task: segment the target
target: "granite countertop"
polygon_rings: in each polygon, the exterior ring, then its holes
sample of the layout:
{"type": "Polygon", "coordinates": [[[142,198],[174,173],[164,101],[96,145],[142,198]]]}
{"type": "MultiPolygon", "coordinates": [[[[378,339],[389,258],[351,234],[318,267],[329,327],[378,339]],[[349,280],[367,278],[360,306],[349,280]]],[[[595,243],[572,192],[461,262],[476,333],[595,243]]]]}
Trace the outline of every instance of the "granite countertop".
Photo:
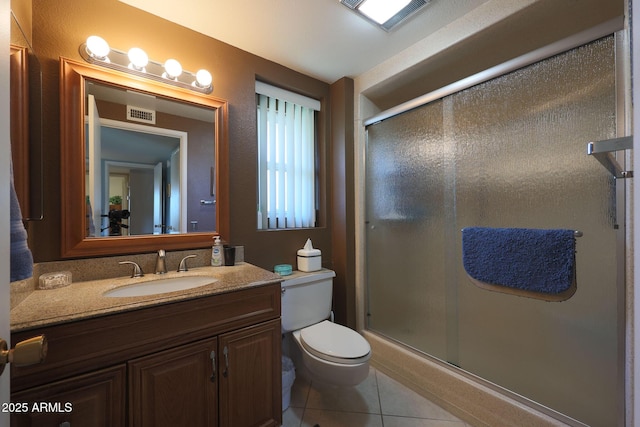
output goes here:
{"type": "Polygon", "coordinates": [[[34,290],[10,310],[12,332],[30,329],[36,327],[68,322],[152,306],[249,288],[281,281],[283,277],[247,263],[241,263],[234,266],[193,268],[184,273],[170,272],[163,275],[148,274],[141,278],[122,277],[73,283],[67,287],[45,290],[34,290]],[[133,297],[107,297],[103,295],[107,291],[120,287],[161,279],[166,279],[186,276],[198,276],[211,277],[215,282],[202,286],[180,291],[133,297]]]}

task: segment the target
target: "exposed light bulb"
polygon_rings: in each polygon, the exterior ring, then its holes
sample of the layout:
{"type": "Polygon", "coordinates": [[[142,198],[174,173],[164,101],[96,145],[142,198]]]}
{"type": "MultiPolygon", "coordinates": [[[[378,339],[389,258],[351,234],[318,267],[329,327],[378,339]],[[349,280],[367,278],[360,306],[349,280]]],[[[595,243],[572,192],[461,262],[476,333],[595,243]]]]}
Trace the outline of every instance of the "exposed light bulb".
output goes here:
{"type": "Polygon", "coordinates": [[[86,43],[86,47],[89,54],[96,59],[105,60],[110,52],[110,48],[107,42],[102,38],[96,35],[92,35],[87,38],[86,43]]]}
{"type": "Polygon", "coordinates": [[[132,67],[136,70],[140,71],[144,71],[144,67],[145,68],[149,61],[147,54],[140,48],[135,47],[128,50],[128,57],[131,62],[132,67]]]}
{"type": "Polygon", "coordinates": [[[182,74],[182,66],[177,60],[173,59],[168,59],[164,65],[165,72],[163,77],[170,79],[175,79],[182,74]]]}
{"type": "Polygon", "coordinates": [[[207,88],[211,86],[212,80],[212,76],[208,71],[204,69],[201,69],[197,71],[196,76],[196,82],[195,82],[199,87],[203,88],[207,88]]]}

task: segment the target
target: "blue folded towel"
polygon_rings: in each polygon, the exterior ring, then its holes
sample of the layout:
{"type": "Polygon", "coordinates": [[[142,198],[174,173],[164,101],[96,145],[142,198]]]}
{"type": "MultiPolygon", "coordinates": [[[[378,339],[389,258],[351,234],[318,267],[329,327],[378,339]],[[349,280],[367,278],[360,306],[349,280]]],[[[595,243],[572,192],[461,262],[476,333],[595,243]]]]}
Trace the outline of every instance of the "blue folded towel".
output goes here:
{"type": "Polygon", "coordinates": [[[575,266],[575,235],[573,230],[555,229],[548,230],[538,229],[498,228],[470,227],[463,229],[462,238],[463,265],[468,275],[482,282],[528,291],[550,294],[558,294],[569,289],[574,282],[575,266]]]}
{"type": "Polygon", "coordinates": [[[33,259],[32,254],[27,244],[27,233],[22,220],[22,214],[15,191],[13,177],[12,164],[10,167],[10,258],[10,281],[12,282],[29,278],[33,276],[33,259]]]}

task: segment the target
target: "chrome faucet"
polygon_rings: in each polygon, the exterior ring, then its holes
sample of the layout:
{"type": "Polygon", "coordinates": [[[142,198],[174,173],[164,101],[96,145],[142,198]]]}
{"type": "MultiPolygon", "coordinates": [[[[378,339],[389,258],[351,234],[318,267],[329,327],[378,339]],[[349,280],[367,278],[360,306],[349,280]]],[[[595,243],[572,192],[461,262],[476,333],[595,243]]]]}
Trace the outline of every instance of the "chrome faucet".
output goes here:
{"type": "Polygon", "coordinates": [[[180,272],[184,272],[188,271],[187,260],[191,258],[195,258],[197,256],[195,255],[189,255],[185,257],[180,261],[179,267],[177,271],[180,272]]]}
{"type": "Polygon", "coordinates": [[[122,261],[118,264],[125,265],[123,264],[128,264],[133,265],[133,268],[131,278],[137,278],[145,276],[141,268],[136,262],[130,261],[122,261]]]}
{"type": "Polygon", "coordinates": [[[155,270],[155,274],[163,274],[167,273],[167,271],[165,259],[165,251],[161,249],[158,252],[156,262],[155,270]]]}

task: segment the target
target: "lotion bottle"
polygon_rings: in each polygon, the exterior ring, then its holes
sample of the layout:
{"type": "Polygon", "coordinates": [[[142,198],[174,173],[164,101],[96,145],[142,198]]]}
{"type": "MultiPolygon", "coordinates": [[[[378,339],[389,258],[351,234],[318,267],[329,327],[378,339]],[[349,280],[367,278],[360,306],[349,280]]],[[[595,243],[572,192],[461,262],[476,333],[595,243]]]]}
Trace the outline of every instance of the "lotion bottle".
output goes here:
{"type": "Polygon", "coordinates": [[[211,263],[212,266],[220,266],[224,265],[223,255],[224,257],[223,248],[223,244],[222,244],[219,236],[214,236],[214,244],[212,248],[211,263]]]}

